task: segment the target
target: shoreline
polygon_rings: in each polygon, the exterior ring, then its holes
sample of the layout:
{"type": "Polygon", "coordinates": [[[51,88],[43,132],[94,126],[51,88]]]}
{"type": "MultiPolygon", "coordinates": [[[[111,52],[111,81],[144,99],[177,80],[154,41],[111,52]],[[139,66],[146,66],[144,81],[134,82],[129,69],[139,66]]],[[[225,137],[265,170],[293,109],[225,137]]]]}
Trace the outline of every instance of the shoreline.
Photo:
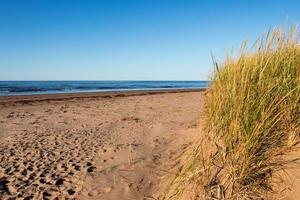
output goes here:
{"type": "Polygon", "coordinates": [[[60,101],[75,99],[83,99],[96,98],[94,99],[103,98],[125,97],[132,96],[137,96],[150,95],[170,93],[176,93],[195,92],[199,91],[199,92],[208,90],[206,89],[208,88],[199,88],[195,89],[168,89],[134,90],[119,91],[89,92],[83,92],[67,93],[45,94],[36,94],[22,95],[0,96],[0,106],[1,104],[12,103],[23,103],[47,101],[51,100],[60,101]]]}

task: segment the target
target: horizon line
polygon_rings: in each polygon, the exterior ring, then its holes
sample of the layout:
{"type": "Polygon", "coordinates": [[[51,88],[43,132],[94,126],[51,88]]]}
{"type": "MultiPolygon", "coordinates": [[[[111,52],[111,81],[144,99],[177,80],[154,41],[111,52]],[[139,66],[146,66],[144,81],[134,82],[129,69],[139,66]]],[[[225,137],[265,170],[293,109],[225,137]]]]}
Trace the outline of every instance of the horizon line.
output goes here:
{"type": "Polygon", "coordinates": [[[94,80],[96,79],[85,80],[87,79],[60,79],[56,80],[54,79],[50,80],[52,79],[46,80],[40,80],[36,79],[38,80],[0,80],[0,82],[11,81],[11,82],[16,81],[21,81],[25,82],[36,81],[42,82],[51,81],[211,81],[209,80],[179,80],[172,79],[168,80],[147,80],[137,79],[133,80],[119,79],[120,80],[114,79],[103,79],[105,80],[98,79],[94,80]]]}

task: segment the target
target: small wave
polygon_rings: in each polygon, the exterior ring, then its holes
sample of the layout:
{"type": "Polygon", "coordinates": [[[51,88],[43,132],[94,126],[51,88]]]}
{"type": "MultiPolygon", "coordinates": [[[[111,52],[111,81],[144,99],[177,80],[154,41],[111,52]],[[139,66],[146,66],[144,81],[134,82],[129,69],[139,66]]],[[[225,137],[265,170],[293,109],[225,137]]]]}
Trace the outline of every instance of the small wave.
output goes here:
{"type": "Polygon", "coordinates": [[[48,94],[63,93],[82,92],[89,91],[87,92],[98,91],[108,91],[131,90],[138,90],[161,89],[196,88],[202,88],[209,87],[210,82],[204,81],[89,81],[91,82],[85,81],[86,82],[78,81],[18,81],[10,81],[6,82],[0,81],[0,95],[37,94],[48,94]]]}

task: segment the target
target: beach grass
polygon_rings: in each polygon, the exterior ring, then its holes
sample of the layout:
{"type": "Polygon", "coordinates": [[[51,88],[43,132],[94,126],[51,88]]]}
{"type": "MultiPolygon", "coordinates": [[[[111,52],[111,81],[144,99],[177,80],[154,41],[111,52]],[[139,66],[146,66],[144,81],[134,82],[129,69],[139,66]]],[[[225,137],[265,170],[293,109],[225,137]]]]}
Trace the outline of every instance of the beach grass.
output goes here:
{"type": "Polygon", "coordinates": [[[197,143],[181,156],[181,166],[175,177],[172,177],[165,194],[164,199],[209,199],[266,199],[270,193],[276,192],[274,188],[278,172],[283,171],[288,165],[297,161],[297,156],[288,159],[287,155],[295,150],[299,144],[300,124],[300,58],[299,33],[295,25],[288,29],[275,28],[259,38],[251,49],[247,50],[246,42],[242,45],[239,55],[235,57],[228,57],[221,65],[214,62],[215,71],[212,77],[212,85],[208,92],[206,124],[205,132],[197,143]]]}

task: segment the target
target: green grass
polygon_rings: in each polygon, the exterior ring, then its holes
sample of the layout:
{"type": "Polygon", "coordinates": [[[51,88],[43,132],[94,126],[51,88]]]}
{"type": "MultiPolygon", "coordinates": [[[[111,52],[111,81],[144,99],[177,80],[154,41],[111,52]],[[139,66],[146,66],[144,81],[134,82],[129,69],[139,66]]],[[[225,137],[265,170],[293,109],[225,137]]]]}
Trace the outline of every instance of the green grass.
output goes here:
{"type": "Polygon", "coordinates": [[[220,66],[215,62],[216,70],[212,79],[213,83],[208,95],[208,106],[207,127],[204,139],[185,153],[184,161],[179,171],[172,181],[165,195],[165,199],[178,199],[187,195],[194,199],[237,199],[266,198],[268,193],[273,192],[275,175],[280,171],[285,169],[287,165],[296,161],[298,159],[287,160],[285,155],[293,151],[299,142],[300,126],[300,47],[298,41],[299,34],[295,26],[286,32],[278,27],[260,38],[254,45],[254,50],[247,51],[245,45],[242,46],[240,54],[237,58],[228,58],[220,66]]]}

